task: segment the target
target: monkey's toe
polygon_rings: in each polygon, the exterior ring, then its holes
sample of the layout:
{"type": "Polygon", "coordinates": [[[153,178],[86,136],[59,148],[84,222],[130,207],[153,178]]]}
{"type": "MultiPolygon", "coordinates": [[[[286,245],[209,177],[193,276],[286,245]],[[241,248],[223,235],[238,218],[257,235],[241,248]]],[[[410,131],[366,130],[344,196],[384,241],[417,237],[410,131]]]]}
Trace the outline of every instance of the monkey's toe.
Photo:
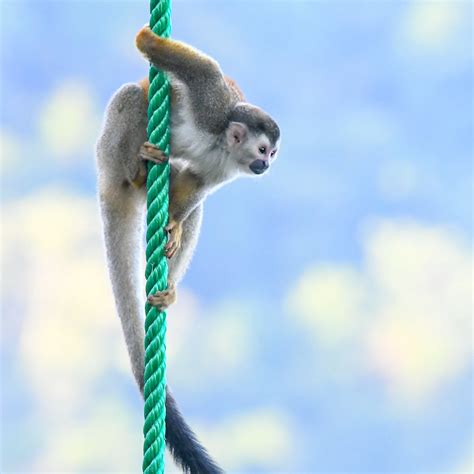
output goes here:
{"type": "Polygon", "coordinates": [[[146,163],[140,162],[138,165],[135,176],[130,180],[131,185],[135,188],[138,189],[145,185],[147,177],[147,170],[145,164],[146,163]]]}
{"type": "Polygon", "coordinates": [[[172,240],[168,242],[165,247],[165,256],[168,258],[172,258],[175,254],[178,249],[179,249],[180,245],[180,243],[173,240],[172,240]]]}
{"type": "Polygon", "coordinates": [[[139,158],[147,161],[151,161],[158,164],[162,164],[167,162],[168,158],[164,152],[156,146],[150,142],[146,142],[140,147],[139,154],[139,158]]]}
{"type": "Polygon", "coordinates": [[[165,247],[165,256],[168,258],[172,258],[180,247],[181,246],[181,242],[182,228],[181,224],[177,222],[172,220],[164,229],[169,233],[169,239],[165,247]]]}

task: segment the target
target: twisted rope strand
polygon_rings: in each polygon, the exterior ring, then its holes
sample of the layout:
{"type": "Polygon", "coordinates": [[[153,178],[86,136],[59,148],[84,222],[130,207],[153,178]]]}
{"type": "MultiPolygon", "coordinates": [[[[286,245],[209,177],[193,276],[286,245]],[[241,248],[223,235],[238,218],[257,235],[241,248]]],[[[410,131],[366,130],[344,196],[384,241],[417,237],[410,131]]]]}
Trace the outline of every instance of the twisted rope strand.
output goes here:
{"type": "MultiPolygon", "coordinates": [[[[164,474],[166,378],[166,314],[146,303],[145,335],[144,406],[144,420],[143,474],[164,474]]],[[[167,238],[165,228],[168,218],[169,164],[160,165],[150,162],[148,166],[147,189],[147,227],[146,238],[147,242],[146,253],[146,294],[149,295],[166,289],[168,269],[164,249],[167,238]]],[[[149,76],[150,80],[148,118],[148,139],[168,155],[170,146],[169,118],[170,114],[169,85],[166,75],[151,66],[149,76]]],[[[150,27],[154,33],[164,37],[169,37],[171,28],[170,16],[171,10],[171,0],[150,0],[150,27]]]]}

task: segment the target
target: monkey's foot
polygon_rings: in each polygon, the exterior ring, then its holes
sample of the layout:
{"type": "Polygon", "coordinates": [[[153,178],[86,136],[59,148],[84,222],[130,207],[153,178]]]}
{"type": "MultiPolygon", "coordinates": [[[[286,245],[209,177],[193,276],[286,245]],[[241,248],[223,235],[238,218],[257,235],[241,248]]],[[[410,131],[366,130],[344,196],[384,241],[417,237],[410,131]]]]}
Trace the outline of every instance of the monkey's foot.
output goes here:
{"type": "Polygon", "coordinates": [[[168,158],[163,151],[156,146],[149,142],[145,142],[140,148],[138,155],[140,159],[153,162],[158,164],[162,164],[168,162],[168,158]]]}
{"type": "Polygon", "coordinates": [[[139,189],[143,186],[145,185],[147,177],[147,171],[145,163],[141,160],[138,165],[138,168],[134,177],[130,181],[133,187],[137,189],[139,189]]]}
{"type": "Polygon", "coordinates": [[[173,282],[168,281],[168,288],[163,291],[157,292],[153,295],[148,296],[147,300],[152,306],[157,307],[160,311],[164,310],[176,301],[176,288],[173,282]]]}
{"type": "Polygon", "coordinates": [[[181,244],[182,230],[182,224],[177,222],[173,220],[164,228],[169,234],[168,242],[165,247],[165,256],[171,259],[179,248],[181,244]]]}

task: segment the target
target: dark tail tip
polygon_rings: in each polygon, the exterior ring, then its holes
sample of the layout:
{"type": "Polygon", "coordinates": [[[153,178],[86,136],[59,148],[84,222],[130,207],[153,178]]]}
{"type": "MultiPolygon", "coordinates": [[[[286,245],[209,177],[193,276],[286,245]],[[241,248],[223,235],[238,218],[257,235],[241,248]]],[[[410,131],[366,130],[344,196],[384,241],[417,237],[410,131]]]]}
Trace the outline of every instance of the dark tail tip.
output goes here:
{"type": "Polygon", "coordinates": [[[187,424],[180,412],[175,401],[167,387],[166,396],[166,443],[176,463],[183,469],[185,473],[194,474],[223,474],[224,472],[210,456],[204,447],[200,444],[195,435],[187,424]]]}

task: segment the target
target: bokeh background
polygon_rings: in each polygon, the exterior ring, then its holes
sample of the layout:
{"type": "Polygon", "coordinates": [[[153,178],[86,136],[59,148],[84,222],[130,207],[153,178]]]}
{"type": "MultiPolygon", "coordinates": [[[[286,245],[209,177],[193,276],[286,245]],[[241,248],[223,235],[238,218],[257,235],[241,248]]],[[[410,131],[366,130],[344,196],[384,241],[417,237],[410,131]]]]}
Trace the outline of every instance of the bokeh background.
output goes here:
{"type": "MultiPolygon", "coordinates": [[[[174,0],[173,35],[213,55],[253,101],[272,113],[282,126],[283,142],[279,158],[268,177],[233,183],[208,199],[203,230],[194,261],[180,289],[180,301],[169,312],[168,379],[186,416],[210,452],[231,472],[472,473],[472,203],[472,4],[466,1],[224,2],[174,0]]],[[[1,1],[2,305],[2,411],[1,472],[140,472],[142,404],[132,378],[106,273],[96,199],[93,149],[106,103],[116,87],[147,75],[147,65],[134,48],[134,35],[148,19],[147,1],[1,1]]],[[[166,470],[176,471],[170,460],[166,470]]]]}

